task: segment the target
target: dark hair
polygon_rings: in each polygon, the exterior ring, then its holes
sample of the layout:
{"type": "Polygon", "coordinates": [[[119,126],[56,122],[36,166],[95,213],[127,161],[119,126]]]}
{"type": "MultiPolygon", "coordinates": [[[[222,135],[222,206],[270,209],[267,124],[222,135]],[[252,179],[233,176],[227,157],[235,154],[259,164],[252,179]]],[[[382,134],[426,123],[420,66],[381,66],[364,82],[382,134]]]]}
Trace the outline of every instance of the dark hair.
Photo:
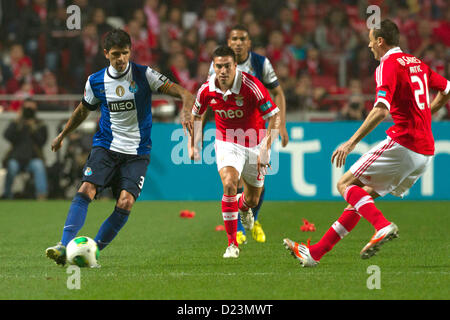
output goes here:
{"type": "Polygon", "coordinates": [[[213,53],[213,59],[217,57],[221,57],[230,56],[232,57],[234,61],[236,61],[236,57],[235,53],[231,47],[227,46],[219,46],[218,49],[217,47],[213,53]]]}
{"type": "Polygon", "coordinates": [[[385,41],[387,45],[392,46],[398,46],[399,44],[399,30],[396,24],[392,21],[388,19],[384,19],[380,24],[380,28],[374,28],[373,31],[373,35],[375,39],[379,37],[382,37],[385,41]]]}
{"type": "Polygon", "coordinates": [[[243,31],[249,33],[248,29],[247,28],[247,27],[242,24],[236,24],[238,25],[234,25],[230,30],[230,34],[231,32],[232,31],[236,31],[234,30],[243,31]]]}
{"type": "Polygon", "coordinates": [[[131,48],[131,39],[128,33],[121,29],[113,29],[104,36],[103,43],[103,48],[108,51],[113,47],[116,46],[120,48],[124,48],[128,47],[131,48]]]}

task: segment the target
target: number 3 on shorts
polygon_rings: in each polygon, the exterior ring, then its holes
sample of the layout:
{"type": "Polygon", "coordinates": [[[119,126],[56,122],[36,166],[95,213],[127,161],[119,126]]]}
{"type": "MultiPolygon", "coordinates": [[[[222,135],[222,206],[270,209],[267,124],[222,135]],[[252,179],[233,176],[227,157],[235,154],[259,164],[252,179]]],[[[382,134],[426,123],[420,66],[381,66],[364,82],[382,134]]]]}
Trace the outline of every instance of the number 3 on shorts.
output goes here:
{"type": "Polygon", "coordinates": [[[141,190],[142,190],[144,184],[145,178],[146,177],[142,176],[140,177],[140,181],[138,185],[141,190]]]}

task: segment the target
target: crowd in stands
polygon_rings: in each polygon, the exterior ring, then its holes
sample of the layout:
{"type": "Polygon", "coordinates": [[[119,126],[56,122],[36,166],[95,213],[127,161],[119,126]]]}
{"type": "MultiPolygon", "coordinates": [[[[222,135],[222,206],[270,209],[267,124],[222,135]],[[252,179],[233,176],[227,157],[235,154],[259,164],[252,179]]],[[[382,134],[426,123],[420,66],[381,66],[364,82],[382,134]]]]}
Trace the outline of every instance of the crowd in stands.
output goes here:
{"type": "MultiPolygon", "coordinates": [[[[159,70],[194,93],[205,80],[211,61],[211,53],[217,45],[225,43],[228,30],[237,23],[246,25],[251,36],[253,50],[268,57],[274,66],[286,95],[288,112],[297,110],[336,111],[341,119],[362,119],[373,103],[361,97],[366,94],[373,94],[375,86],[373,73],[378,63],[368,48],[367,16],[366,9],[371,4],[380,5],[382,18],[392,18],[401,30],[401,48],[406,52],[416,55],[445,77],[450,78],[450,7],[447,0],[379,0],[375,1],[357,0],[174,0],[72,0],[0,0],[0,29],[0,94],[12,94],[22,97],[38,94],[82,93],[88,75],[106,66],[101,41],[103,35],[114,27],[124,28],[132,36],[132,60],[159,70]],[[66,23],[68,16],[66,9],[71,3],[81,8],[81,30],[68,30],[66,23]]],[[[0,102],[5,110],[19,110],[22,102],[0,102]]],[[[450,109],[442,117],[450,120],[450,109]]]]}

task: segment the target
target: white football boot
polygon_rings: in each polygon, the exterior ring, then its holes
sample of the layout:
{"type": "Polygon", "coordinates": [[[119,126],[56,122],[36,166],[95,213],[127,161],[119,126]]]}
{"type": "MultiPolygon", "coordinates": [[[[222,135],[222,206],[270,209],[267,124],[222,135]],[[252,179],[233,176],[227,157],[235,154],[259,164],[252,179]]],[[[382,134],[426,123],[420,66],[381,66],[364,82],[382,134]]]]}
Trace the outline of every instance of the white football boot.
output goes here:
{"type": "Polygon", "coordinates": [[[232,244],[230,244],[227,248],[224,254],[223,253],[223,258],[238,258],[239,256],[239,249],[236,245],[232,244]]]}
{"type": "Polygon", "coordinates": [[[361,250],[360,255],[362,259],[366,259],[370,258],[376,254],[379,250],[382,244],[399,237],[398,234],[398,228],[393,222],[387,226],[381,229],[375,233],[367,245],[361,250]]]}
{"type": "Polygon", "coordinates": [[[319,261],[314,260],[311,255],[309,249],[306,245],[302,244],[299,244],[287,238],[283,240],[283,243],[286,249],[289,250],[292,255],[297,259],[298,259],[302,267],[314,267],[318,265],[319,261]]]}

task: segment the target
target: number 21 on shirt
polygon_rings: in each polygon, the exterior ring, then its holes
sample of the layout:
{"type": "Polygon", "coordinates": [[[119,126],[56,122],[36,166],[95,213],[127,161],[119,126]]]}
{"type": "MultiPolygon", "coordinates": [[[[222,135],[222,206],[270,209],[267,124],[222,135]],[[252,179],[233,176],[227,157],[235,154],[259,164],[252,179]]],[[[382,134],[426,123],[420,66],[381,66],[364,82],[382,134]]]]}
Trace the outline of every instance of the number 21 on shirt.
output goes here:
{"type": "Polygon", "coordinates": [[[413,83],[417,83],[419,87],[418,89],[414,90],[414,94],[417,105],[419,109],[423,110],[427,107],[429,108],[430,105],[429,100],[429,95],[427,77],[426,73],[424,73],[423,76],[423,81],[420,76],[416,75],[412,75],[411,78],[411,82],[413,83]],[[426,101],[423,101],[423,97],[424,93],[426,97],[426,101]]]}

